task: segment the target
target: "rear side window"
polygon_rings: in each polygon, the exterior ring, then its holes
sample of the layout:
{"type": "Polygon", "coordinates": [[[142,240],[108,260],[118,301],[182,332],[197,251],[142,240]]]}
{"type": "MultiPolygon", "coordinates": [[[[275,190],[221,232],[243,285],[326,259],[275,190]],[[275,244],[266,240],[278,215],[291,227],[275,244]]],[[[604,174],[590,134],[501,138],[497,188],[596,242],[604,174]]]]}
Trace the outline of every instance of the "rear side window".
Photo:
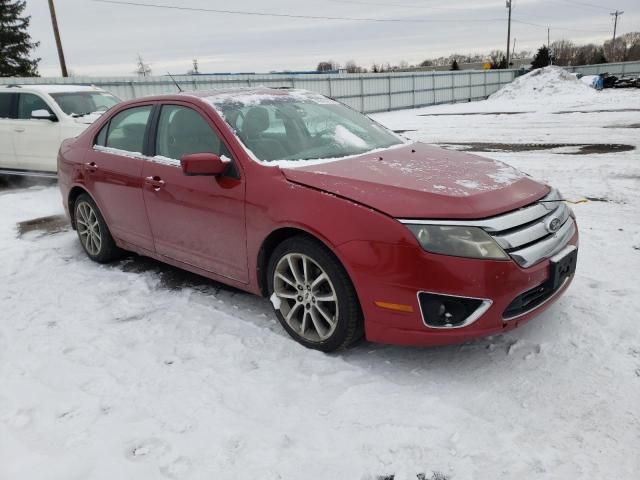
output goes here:
{"type": "Polygon", "coordinates": [[[38,110],[45,110],[51,114],[53,114],[52,110],[42,98],[37,95],[28,93],[20,93],[18,103],[18,119],[31,119],[32,112],[38,110]]]}
{"type": "Polygon", "coordinates": [[[6,93],[2,92],[4,93],[0,93],[0,118],[11,118],[11,112],[12,102],[14,94],[12,93],[6,93]]]}
{"type": "Polygon", "coordinates": [[[163,105],[157,126],[156,154],[176,160],[180,160],[185,155],[195,153],[212,153],[231,157],[224,144],[202,116],[197,112],[189,108],[175,105],[163,105]]]}
{"type": "MultiPolygon", "coordinates": [[[[140,154],[144,151],[144,137],[152,106],[144,106],[131,108],[123,111],[114,116],[109,123],[107,132],[105,146],[140,154]]],[[[100,145],[101,131],[97,140],[100,145]]]]}

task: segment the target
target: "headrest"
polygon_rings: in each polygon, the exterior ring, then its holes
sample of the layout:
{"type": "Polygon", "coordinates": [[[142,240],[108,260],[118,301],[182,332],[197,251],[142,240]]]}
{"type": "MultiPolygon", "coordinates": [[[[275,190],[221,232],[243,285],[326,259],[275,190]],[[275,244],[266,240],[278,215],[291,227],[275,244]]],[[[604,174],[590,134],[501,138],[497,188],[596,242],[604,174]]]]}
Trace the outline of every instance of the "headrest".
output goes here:
{"type": "Polygon", "coordinates": [[[269,128],[269,113],[266,108],[257,106],[248,110],[245,116],[242,130],[244,135],[248,138],[251,138],[256,136],[269,128]]]}
{"type": "Polygon", "coordinates": [[[173,136],[187,135],[192,136],[211,135],[212,131],[211,129],[204,119],[196,112],[190,109],[185,108],[177,111],[171,119],[170,128],[170,134],[173,136]]]}

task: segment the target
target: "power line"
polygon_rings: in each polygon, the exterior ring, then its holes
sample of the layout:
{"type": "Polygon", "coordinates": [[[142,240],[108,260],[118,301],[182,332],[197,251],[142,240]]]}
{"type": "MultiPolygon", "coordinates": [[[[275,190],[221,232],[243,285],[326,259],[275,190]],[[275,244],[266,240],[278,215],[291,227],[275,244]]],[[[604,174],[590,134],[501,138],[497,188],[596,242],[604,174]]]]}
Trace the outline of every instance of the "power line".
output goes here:
{"type": "Polygon", "coordinates": [[[171,5],[118,0],[91,0],[95,2],[152,8],[214,13],[239,15],[260,16],[302,19],[351,21],[374,22],[409,23],[458,23],[462,22],[469,23],[482,23],[496,21],[503,21],[499,19],[418,19],[375,18],[308,15],[291,14],[250,11],[219,9],[171,5]]]}
{"type": "Polygon", "coordinates": [[[385,6],[405,8],[418,9],[441,9],[444,7],[433,7],[421,5],[405,4],[394,3],[384,2],[366,1],[352,0],[329,0],[335,3],[351,4],[362,5],[368,5],[385,6]]]}
{"type": "MultiPolygon", "coordinates": [[[[269,17],[303,19],[341,21],[352,21],[386,23],[479,23],[504,22],[504,18],[470,19],[408,19],[386,18],[350,17],[311,15],[306,15],[252,11],[218,9],[199,7],[193,7],[132,1],[120,0],[91,0],[95,2],[128,6],[197,12],[217,13],[224,14],[269,17]]],[[[558,27],[553,28],[560,30],[577,31],[597,33],[608,33],[608,30],[587,30],[558,27]]],[[[512,22],[544,28],[548,26],[515,19],[512,19],[512,22]]]]}
{"type": "Polygon", "coordinates": [[[607,10],[608,12],[609,8],[610,7],[604,7],[601,5],[593,4],[584,2],[580,2],[571,0],[558,0],[564,3],[572,4],[573,5],[584,6],[596,9],[607,10]]]}
{"type": "MultiPolygon", "coordinates": [[[[554,30],[562,30],[579,32],[600,33],[609,33],[609,30],[598,30],[582,29],[578,29],[563,27],[553,26],[554,30]]],[[[546,25],[535,23],[514,19],[512,19],[512,22],[532,26],[533,26],[547,29],[550,25],[546,25]]]]}

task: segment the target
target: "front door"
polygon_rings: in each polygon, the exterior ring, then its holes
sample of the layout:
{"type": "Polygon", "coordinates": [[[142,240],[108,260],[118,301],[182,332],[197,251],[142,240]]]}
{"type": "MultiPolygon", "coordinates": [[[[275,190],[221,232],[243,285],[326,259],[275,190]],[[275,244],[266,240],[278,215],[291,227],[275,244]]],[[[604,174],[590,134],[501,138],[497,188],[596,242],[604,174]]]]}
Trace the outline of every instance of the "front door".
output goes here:
{"type": "Polygon", "coordinates": [[[93,150],[86,155],[84,168],[87,182],[106,220],[111,232],[116,238],[153,252],[153,241],[145,209],[142,188],[142,172],[144,161],[143,156],[146,130],[150,119],[152,105],[128,108],[116,114],[102,129],[97,136],[93,150]]]}
{"type": "Polygon", "coordinates": [[[213,153],[231,158],[230,153],[210,122],[199,112],[184,105],[163,105],[159,114],[155,144],[155,156],[145,162],[142,175],[145,179],[144,198],[153,235],[156,252],[161,255],[240,282],[248,282],[248,274],[244,208],[245,184],[237,173],[237,166],[232,163],[229,175],[213,176],[187,176],[183,174],[179,160],[183,155],[193,153],[213,153]]]}

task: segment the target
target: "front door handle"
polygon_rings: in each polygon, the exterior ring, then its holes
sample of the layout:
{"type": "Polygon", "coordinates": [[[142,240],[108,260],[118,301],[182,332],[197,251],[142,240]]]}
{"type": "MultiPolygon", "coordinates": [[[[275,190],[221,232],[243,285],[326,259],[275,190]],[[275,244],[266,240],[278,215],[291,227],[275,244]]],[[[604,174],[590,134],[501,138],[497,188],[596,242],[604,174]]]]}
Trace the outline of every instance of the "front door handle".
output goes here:
{"type": "Polygon", "coordinates": [[[20,132],[20,133],[25,131],[25,128],[23,127],[15,127],[14,130],[16,132],[20,132]]]}
{"type": "Polygon", "coordinates": [[[85,163],[85,167],[86,171],[90,173],[94,173],[97,171],[98,167],[96,163],[94,162],[87,162],[89,163],[85,163]]]}
{"type": "Polygon", "coordinates": [[[159,191],[165,184],[164,180],[163,180],[158,176],[150,176],[145,178],[145,184],[150,185],[155,191],[159,191]]]}

